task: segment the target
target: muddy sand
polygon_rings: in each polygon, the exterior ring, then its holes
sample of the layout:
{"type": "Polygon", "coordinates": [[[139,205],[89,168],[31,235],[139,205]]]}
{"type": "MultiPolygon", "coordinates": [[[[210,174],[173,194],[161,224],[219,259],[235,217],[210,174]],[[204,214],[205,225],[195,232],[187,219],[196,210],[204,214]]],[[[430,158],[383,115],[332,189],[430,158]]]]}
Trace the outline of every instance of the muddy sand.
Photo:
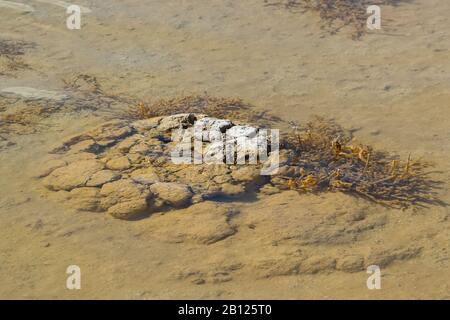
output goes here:
{"type": "MultiPolygon", "coordinates": [[[[316,11],[270,4],[278,1],[116,1],[79,0],[82,7],[82,30],[67,30],[65,4],[56,0],[0,1],[0,164],[0,297],[4,299],[295,299],[449,299],[450,191],[450,17],[450,3],[436,0],[401,1],[397,6],[382,5],[382,29],[356,35],[352,20],[346,28],[327,28],[316,11]],[[398,188],[394,204],[371,190],[348,187],[345,177],[359,164],[357,174],[369,175],[371,166],[364,146],[353,156],[351,144],[332,146],[342,161],[351,164],[343,178],[328,179],[324,189],[317,180],[323,166],[322,158],[303,173],[299,162],[284,162],[283,177],[263,178],[250,166],[177,166],[162,159],[171,144],[168,132],[190,117],[205,118],[195,107],[196,96],[210,101],[209,115],[222,121],[214,124],[230,130],[267,125],[287,132],[295,126],[303,127],[316,116],[330,119],[363,145],[398,156],[409,171],[417,160],[430,165],[426,168],[429,187],[416,194],[398,188]],[[67,269],[72,264],[81,268],[81,290],[67,290],[67,269]],[[381,270],[381,290],[367,289],[367,266],[376,264],[381,270]],[[170,113],[155,121],[155,111],[170,113]],[[172,120],[166,118],[183,112],[191,113],[172,120]]],[[[327,168],[338,159],[328,159],[327,168]]],[[[379,181],[370,185],[378,191],[379,181]]]]}

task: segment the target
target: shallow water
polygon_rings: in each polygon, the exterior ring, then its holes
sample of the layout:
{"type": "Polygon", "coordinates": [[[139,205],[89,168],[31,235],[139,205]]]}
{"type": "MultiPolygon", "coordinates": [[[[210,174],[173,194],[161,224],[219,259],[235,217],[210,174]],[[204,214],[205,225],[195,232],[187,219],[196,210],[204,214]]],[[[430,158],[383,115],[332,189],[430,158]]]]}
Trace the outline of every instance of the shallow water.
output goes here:
{"type": "MultiPolygon", "coordinates": [[[[45,118],[38,117],[24,126],[9,126],[0,135],[8,142],[0,141],[0,226],[2,237],[0,244],[0,298],[224,298],[408,298],[448,299],[450,295],[449,260],[449,208],[445,206],[394,210],[340,193],[328,193],[300,195],[291,190],[249,202],[206,203],[132,222],[115,220],[102,213],[79,213],[53,199],[34,176],[52,146],[70,136],[87,130],[129,107],[123,102],[107,103],[95,96],[76,97],[45,118]],[[366,262],[381,265],[383,290],[367,290],[366,262]],[[74,263],[82,269],[82,290],[66,290],[66,268],[74,263]],[[218,230],[233,230],[228,237],[209,243],[218,230]],[[229,205],[240,213],[227,220],[222,213],[229,205]],[[27,128],[42,125],[31,134],[27,128]],[[365,264],[357,265],[360,257],[365,264]]],[[[418,0],[413,4],[382,8],[382,30],[365,35],[360,41],[351,40],[351,31],[345,29],[333,36],[320,29],[319,17],[264,6],[262,1],[151,1],[78,1],[93,12],[82,15],[82,30],[68,30],[65,25],[67,15],[64,8],[41,1],[17,1],[32,7],[34,12],[26,13],[2,6],[0,13],[1,39],[26,40],[36,44],[19,57],[29,66],[11,70],[0,56],[0,88],[25,87],[60,93],[69,91],[61,79],[70,79],[80,74],[95,76],[105,92],[146,101],[194,93],[207,93],[213,96],[238,97],[252,104],[257,111],[269,111],[285,120],[303,123],[316,114],[332,118],[353,132],[357,139],[376,148],[431,161],[435,164],[436,178],[443,182],[439,194],[441,201],[450,202],[449,160],[450,156],[450,77],[450,3],[436,0],[418,0]]],[[[0,112],[11,110],[11,100],[1,100],[0,112]]],[[[16,102],[15,108],[30,107],[24,102],[16,102]]]]}

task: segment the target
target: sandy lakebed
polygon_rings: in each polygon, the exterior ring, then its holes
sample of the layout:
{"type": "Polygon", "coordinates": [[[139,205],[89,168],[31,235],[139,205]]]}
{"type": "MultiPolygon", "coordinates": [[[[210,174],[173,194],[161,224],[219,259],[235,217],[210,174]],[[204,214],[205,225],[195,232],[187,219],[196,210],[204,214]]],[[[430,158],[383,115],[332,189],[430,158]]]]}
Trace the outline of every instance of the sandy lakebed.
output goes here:
{"type": "MultiPolygon", "coordinates": [[[[81,30],[69,30],[66,26],[67,13],[63,2],[47,0],[0,1],[0,298],[5,299],[410,299],[450,299],[450,209],[450,16],[450,2],[439,0],[402,1],[396,6],[382,5],[382,28],[353,39],[351,26],[331,33],[314,12],[269,5],[271,1],[197,0],[144,1],[132,0],[79,0],[76,4],[83,6],[81,30]],[[316,115],[335,121],[362,143],[401,157],[430,162],[430,181],[434,182],[435,203],[417,203],[402,208],[387,206],[350,193],[334,191],[305,192],[270,185],[251,197],[220,200],[213,197],[200,201],[198,196],[211,191],[204,185],[214,180],[226,194],[239,194],[241,188],[253,188],[256,180],[242,178],[243,172],[208,173],[201,181],[202,172],[167,169],[162,177],[156,162],[156,172],[130,172],[130,168],[142,170],[143,159],[126,149],[126,155],[114,156],[124,146],[110,147],[133,130],[115,126],[111,137],[101,130],[91,135],[84,134],[111,121],[124,121],[124,113],[138,101],[151,102],[196,95],[243,100],[249,114],[271,114],[280,130],[287,130],[292,122],[304,125],[316,115]],[[139,209],[139,197],[151,193],[156,197],[154,208],[171,207],[131,221],[112,218],[139,209]],[[381,267],[382,290],[369,290],[366,285],[368,264],[381,267]],[[67,269],[71,264],[81,267],[81,290],[67,290],[67,269]],[[61,159],[50,153],[57,145],[78,136],[77,150],[65,150],[61,159]],[[153,186],[148,189],[131,181],[138,175],[153,186]],[[187,179],[190,190],[179,188],[180,179],[187,179]],[[164,180],[160,186],[152,184],[154,176],[164,180]],[[107,156],[102,158],[91,152],[93,147],[107,156]],[[108,213],[97,210],[107,200],[108,213]],[[53,166],[43,177],[42,170],[52,162],[53,166]],[[101,185],[109,181],[109,189],[101,185]]],[[[213,100],[225,109],[229,105],[213,100]]]]}

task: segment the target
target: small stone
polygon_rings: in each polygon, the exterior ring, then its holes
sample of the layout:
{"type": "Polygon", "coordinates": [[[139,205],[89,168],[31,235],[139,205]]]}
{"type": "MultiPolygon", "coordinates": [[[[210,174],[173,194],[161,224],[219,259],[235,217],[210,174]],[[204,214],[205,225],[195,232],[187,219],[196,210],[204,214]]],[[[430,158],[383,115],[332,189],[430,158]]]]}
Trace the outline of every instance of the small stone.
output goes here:
{"type": "Polygon", "coordinates": [[[130,168],[131,166],[131,164],[128,158],[129,157],[123,156],[121,157],[115,158],[110,160],[106,163],[106,167],[109,169],[119,171],[125,170],[130,168]]]}
{"type": "Polygon", "coordinates": [[[92,175],[92,176],[86,184],[86,186],[91,187],[99,187],[106,183],[114,181],[120,179],[121,175],[118,173],[114,172],[110,170],[102,170],[92,175]]]}
{"type": "Polygon", "coordinates": [[[130,176],[132,180],[138,183],[143,184],[149,185],[154,183],[159,182],[159,178],[153,168],[149,167],[148,168],[138,169],[132,172],[130,176]]]}
{"type": "Polygon", "coordinates": [[[129,179],[122,179],[116,181],[104,184],[101,189],[100,193],[103,197],[101,201],[101,205],[105,210],[119,203],[145,199],[147,201],[152,195],[151,191],[143,186],[129,179]]]}
{"type": "Polygon", "coordinates": [[[69,191],[75,188],[80,187],[85,185],[92,175],[99,171],[103,169],[103,165],[100,161],[94,160],[83,160],[81,161],[73,162],[67,166],[59,168],[55,170],[44,179],[43,183],[48,189],[56,191],[60,190],[64,190],[69,191]]]}
{"type": "Polygon", "coordinates": [[[83,152],[97,153],[99,151],[100,147],[94,140],[90,139],[89,140],[85,140],[77,143],[71,146],[70,148],[70,152],[74,153],[83,152]]]}
{"type": "Polygon", "coordinates": [[[193,192],[191,190],[187,185],[175,183],[167,183],[159,182],[150,186],[150,190],[159,198],[163,200],[169,204],[175,207],[182,207],[188,204],[193,196],[193,192]]]}
{"type": "Polygon", "coordinates": [[[139,154],[144,155],[149,151],[150,147],[146,142],[140,141],[131,147],[129,151],[130,154],[139,154]]]}
{"type": "Polygon", "coordinates": [[[148,209],[148,205],[146,199],[138,199],[132,201],[122,202],[117,204],[113,206],[108,209],[108,213],[115,218],[125,220],[129,220],[145,213],[148,209]]]}
{"type": "Polygon", "coordinates": [[[129,137],[120,142],[116,145],[116,149],[120,152],[122,153],[126,153],[129,152],[130,148],[138,142],[140,137],[135,135],[130,137],[129,137]]]}
{"type": "Polygon", "coordinates": [[[127,155],[131,163],[134,164],[138,163],[142,160],[142,156],[138,154],[131,154],[131,153],[127,155]]]}
{"type": "Polygon", "coordinates": [[[38,173],[36,177],[39,178],[43,178],[47,176],[53,171],[58,168],[59,168],[63,167],[67,165],[67,162],[63,160],[59,159],[53,159],[45,162],[42,168],[39,169],[40,172],[38,173]]]}

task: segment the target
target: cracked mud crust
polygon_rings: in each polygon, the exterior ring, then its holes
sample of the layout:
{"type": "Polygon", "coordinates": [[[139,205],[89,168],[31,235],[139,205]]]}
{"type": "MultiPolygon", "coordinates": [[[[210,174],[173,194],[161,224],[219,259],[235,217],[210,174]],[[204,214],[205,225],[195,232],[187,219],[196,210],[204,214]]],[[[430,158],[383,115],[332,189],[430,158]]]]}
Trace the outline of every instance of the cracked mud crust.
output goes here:
{"type": "MultiPolygon", "coordinates": [[[[230,131],[233,137],[247,136],[256,134],[257,128],[233,124],[231,121],[213,118],[197,114],[180,114],[164,117],[158,117],[145,120],[127,121],[117,120],[105,123],[90,131],[69,138],[52,149],[50,153],[55,156],[51,161],[47,161],[37,175],[47,189],[54,192],[81,211],[106,211],[114,217],[122,219],[132,219],[138,216],[175,208],[182,208],[209,199],[217,200],[247,196],[258,191],[260,187],[271,179],[260,175],[261,165],[200,164],[175,164],[171,159],[172,152],[179,141],[172,141],[172,131],[181,127],[185,128],[192,127],[195,121],[199,121],[209,130],[230,131]]],[[[212,153],[215,147],[214,143],[205,141],[204,154],[212,153]]]]}

